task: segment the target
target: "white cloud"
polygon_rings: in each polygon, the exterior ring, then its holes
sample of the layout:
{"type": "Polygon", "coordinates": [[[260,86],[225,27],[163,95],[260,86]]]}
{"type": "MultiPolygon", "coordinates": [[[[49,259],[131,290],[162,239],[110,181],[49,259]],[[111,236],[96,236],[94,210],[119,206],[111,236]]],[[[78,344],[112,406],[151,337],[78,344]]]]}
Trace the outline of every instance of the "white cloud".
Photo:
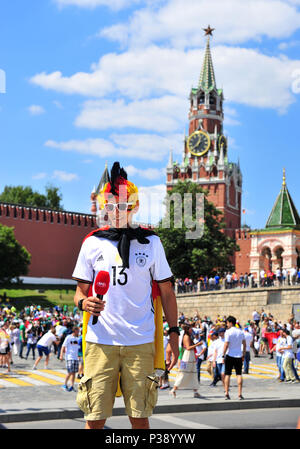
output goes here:
{"type": "Polygon", "coordinates": [[[32,176],[32,180],[33,179],[37,180],[44,179],[47,177],[47,173],[43,172],[39,172],[41,173],[37,173],[37,174],[32,176]]]}
{"type": "MultiPolygon", "coordinates": [[[[151,100],[148,105],[154,108],[155,102],[163,104],[163,98],[171,100],[178,105],[170,109],[160,118],[162,124],[176,121],[176,113],[183,117],[183,107],[187,118],[188,102],[187,98],[192,85],[197,85],[203,58],[203,50],[193,50],[185,51],[151,46],[142,50],[133,50],[119,54],[108,54],[102,57],[98,64],[94,64],[91,73],[76,73],[69,77],[65,77],[59,72],[48,74],[37,74],[32,78],[32,82],[46,89],[72,94],[77,94],[93,97],[104,97],[113,94],[129,98],[134,104],[126,103],[121,99],[119,103],[107,100],[108,114],[115,108],[115,122],[127,122],[131,116],[125,117],[120,114],[116,105],[120,104],[121,112],[132,112],[140,114],[141,109],[147,109],[147,103],[137,103],[136,100],[145,100],[152,96],[159,100],[151,100]]],[[[293,103],[295,98],[291,90],[292,78],[292,73],[300,67],[300,60],[292,60],[282,56],[278,57],[265,55],[254,49],[222,46],[213,46],[212,54],[218,87],[225,86],[224,92],[226,100],[254,107],[271,108],[284,111],[293,103]]],[[[77,125],[90,127],[109,126],[109,120],[103,120],[101,125],[97,117],[104,115],[100,104],[90,101],[84,103],[82,111],[76,121],[77,125]]],[[[146,126],[150,114],[146,114],[144,122],[146,126]]],[[[139,115],[138,122],[143,122],[143,115],[139,115]]]]}
{"type": "Polygon", "coordinates": [[[125,167],[125,169],[129,177],[134,176],[138,176],[144,178],[144,179],[153,180],[160,178],[165,175],[165,170],[159,169],[154,168],[140,169],[132,165],[130,165],[125,167]]]}
{"type": "Polygon", "coordinates": [[[52,177],[55,179],[57,179],[64,182],[68,182],[73,181],[79,179],[77,174],[72,173],[68,173],[64,171],[59,170],[55,170],[53,173],[52,177]]]}
{"type": "Polygon", "coordinates": [[[224,109],[224,125],[227,126],[236,126],[241,124],[237,117],[238,116],[237,112],[234,108],[227,106],[225,106],[224,109]]]}
{"type": "Polygon", "coordinates": [[[182,153],[183,149],[183,135],[179,134],[174,134],[163,136],[152,134],[112,134],[108,140],[97,138],[92,138],[84,140],[73,140],[62,142],[58,142],[51,140],[46,141],[44,146],[65,151],[76,152],[81,154],[97,156],[101,158],[113,157],[117,156],[123,159],[128,158],[134,158],[142,160],[161,161],[167,157],[171,148],[173,149],[174,153],[178,155],[182,153]]]}
{"type": "Polygon", "coordinates": [[[119,23],[101,30],[100,35],[115,41],[119,41],[122,45],[131,47],[144,46],[154,43],[162,43],[170,45],[176,48],[188,48],[203,46],[203,30],[209,23],[217,30],[214,34],[214,41],[218,43],[235,44],[240,44],[250,40],[259,40],[265,36],[278,39],[291,36],[300,26],[300,14],[297,10],[296,4],[282,0],[209,0],[170,0],[163,3],[160,9],[148,7],[137,10],[127,23],[119,23]]]}
{"type": "Polygon", "coordinates": [[[160,98],[156,98],[137,101],[127,103],[122,99],[116,101],[104,100],[90,100],[84,103],[83,108],[79,115],[76,119],[75,124],[79,127],[102,130],[110,128],[117,129],[129,128],[160,132],[170,132],[175,131],[183,127],[183,123],[186,119],[188,110],[188,103],[186,99],[180,97],[172,96],[164,96],[160,98]]]}
{"type": "Polygon", "coordinates": [[[38,105],[32,105],[28,107],[28,110],[31,115],[41,115],[45,113],[45,109],[42,106],[38,105]]]}

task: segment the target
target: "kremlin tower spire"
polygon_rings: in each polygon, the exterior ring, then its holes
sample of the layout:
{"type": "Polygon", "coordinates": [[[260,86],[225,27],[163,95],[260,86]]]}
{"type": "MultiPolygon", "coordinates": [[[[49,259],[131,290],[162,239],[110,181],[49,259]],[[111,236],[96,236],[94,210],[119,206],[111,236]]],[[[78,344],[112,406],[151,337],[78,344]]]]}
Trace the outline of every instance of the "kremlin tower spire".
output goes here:
{"type": "Polygon", "coordinates": [[[189,180],[196,183],[204,189],[208,190],[208,200],[214,203],[216,207],[223,212],[226,225],[225,233],[234,238],[236,229],[241,227],[241,208],[242,176],[239,164],[228,162],[228,142],[223,132],[223,123],[224,119],[223,104],[224,100],[223,89],[218,89],[211,55],[210,42],[214,29],[209,26],[204,29],[207,38],[203,61],[197,88],[192,88],[190,94],[190,108],[188,117],[189,123],[189,133],[185,138],[182,159],[182,163],[173,163],[173,168],[169,162],[167,168],[167,189],[171,190],[174,185],[180,181],[189,180]]]}
{"type": "Polygon", "coordinates": [[[206,29],[205,29],[207,37],[207,41],[205,54],[201,72],[198,85],[198,89],[202,89],[204,92],[208,93],[212,90],[216,88],[216,83],[214,70],[212,60],[210,49],[210,36],[212,36],[212,31],[215,29],[211,29],[210,26],[206,29]]]}

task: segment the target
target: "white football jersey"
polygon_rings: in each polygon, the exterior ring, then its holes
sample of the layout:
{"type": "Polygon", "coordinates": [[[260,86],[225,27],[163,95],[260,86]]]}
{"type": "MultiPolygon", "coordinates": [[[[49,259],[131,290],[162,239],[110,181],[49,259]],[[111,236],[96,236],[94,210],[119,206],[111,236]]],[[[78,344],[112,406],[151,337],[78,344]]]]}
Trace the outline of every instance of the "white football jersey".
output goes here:
{"type": "MultiPolygon", "coordinates": [[[[162,245],[158,235],[147,236],[150,244],[141,244],[135,239],[130,241],[129,269],[124,269],[117,247],[119,242],[93,236],[90,236],[83,242],[72,278],[82,282],[93,283],[99,271],[108,271],[110,276],[110,283],[108,291],[103,298],[106,302],[104,311],[102,311],[96,325],[92,324],[93,316],[89,321],[86,337],[86,341],[110,345],[128,346],[149,343],[154,341],[155,326],[154,321],[154,312],[152,296],[152,280],[160,281],[172,278],[172,274],[162,245]]],[[[93,286],[93,295],[96,295],[93,286]]]]}

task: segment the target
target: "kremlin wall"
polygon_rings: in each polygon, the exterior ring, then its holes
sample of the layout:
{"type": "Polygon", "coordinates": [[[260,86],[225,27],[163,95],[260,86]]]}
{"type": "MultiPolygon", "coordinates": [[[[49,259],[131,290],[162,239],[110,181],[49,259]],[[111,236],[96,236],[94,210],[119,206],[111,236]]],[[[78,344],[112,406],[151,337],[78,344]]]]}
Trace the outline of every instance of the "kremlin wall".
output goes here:
{"type": "Polygon", "coordinates": [[[72,273],[75,266],[82,241],[87,234],[97,227],[95,216],[65,211],[61,212],[39,208],[0,203],[0,223],[6,226],[14,228],[15,236],[18,241],[28,250],[32,257],[27,282],[32,278],[36,278],[40,283],[75,284],[71,279],[72,273]]]}

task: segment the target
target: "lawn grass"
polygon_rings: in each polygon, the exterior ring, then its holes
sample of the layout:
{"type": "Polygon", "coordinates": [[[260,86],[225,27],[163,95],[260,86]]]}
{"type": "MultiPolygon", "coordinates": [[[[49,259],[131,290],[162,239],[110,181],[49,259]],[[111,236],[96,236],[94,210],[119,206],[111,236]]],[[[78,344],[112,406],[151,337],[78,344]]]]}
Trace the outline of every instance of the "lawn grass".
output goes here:
{"type": "Polygon", "coordinates": [[[40,305],[43,309],[56,306],[57,305],[63,307],[63,305],[68,305],[69,312],[73,310],[74,304],[73,300],[75,291],[75,286],[64,286],[64,288],[57,286],[23,285],[24,286],[8,286],[8,288],[0,288],[0,295],[2,299],[5,291],[6,293],[7,300],[1,300],[1,305],[7,304],[13,306],[20,312],[25,306],[36,305],[40,305]]]}

